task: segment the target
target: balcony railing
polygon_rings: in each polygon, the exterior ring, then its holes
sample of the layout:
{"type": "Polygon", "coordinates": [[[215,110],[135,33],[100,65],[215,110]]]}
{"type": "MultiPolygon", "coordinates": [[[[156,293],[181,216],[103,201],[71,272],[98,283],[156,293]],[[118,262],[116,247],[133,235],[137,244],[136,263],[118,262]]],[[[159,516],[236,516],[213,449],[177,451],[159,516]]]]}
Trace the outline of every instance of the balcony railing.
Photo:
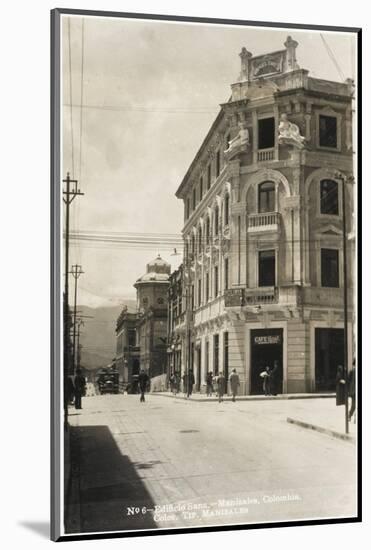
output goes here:
{"type": "Polygon", "coordinates": [[[258,162],[270,161],[274,160],[274,155],[275,151],[274,147],[269,149],[260,150],[257,152],[257,156],[258,162]]]}
{"type": "Polygon", "coordinates": [[[279,297],[278,288],[272,287],[267,287],[266,289],[262,288],[254,289],[239,288],[226,290],[224,296],[224,301],[225,307],[239,307],[247,305],[255,305],[274,304],[278,303],[279,297]]]}
{"type": "Polygon", "coordinates": [[[278,212],[270,212],[264,213],[252,214],[248,216],[248,231],[251,232],[265,230],[277,230],[279,225],[280,215],[278,212]]]}
{"type": "Polygon", "coordinates": [[[255,289],[253,290],[249,289],[245,289],[245,296],[244,305],[250,305],[271,304],[278,303],[278,297],[279,297],[277,288],[270,287],[266,289],[259,288],[261,289],[255,289]]]}

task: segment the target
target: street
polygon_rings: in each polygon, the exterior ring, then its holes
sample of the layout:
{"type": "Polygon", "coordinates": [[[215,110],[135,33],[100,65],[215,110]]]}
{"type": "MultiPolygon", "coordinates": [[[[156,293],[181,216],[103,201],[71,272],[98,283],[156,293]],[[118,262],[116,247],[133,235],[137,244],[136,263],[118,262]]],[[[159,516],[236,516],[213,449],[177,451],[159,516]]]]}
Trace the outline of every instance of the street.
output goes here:
{"type": "Polygon", "coordinates": [[[81,412],[70,408],[69,419],[71,427],[72,481],[66,516],[66,532],[80,532],[164,528],[341,517],[356,515],[356,445],[289,424],[285,418],[314,407],[325,414],[328,407],[334,407],[334,400],[324,399],[272,401],[198,402],[151,394],[146,396],[146,403],[139,403],[139,395],[121,395],[86,396],[81,412]]]}

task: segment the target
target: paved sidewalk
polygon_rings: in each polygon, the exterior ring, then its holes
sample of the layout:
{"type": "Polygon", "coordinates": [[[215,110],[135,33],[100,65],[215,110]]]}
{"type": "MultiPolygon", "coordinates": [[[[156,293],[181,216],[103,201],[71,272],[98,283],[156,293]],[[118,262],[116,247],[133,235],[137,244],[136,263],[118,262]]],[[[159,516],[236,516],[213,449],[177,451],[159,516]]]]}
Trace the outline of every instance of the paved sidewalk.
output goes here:
{"type": "MultiPolygon", "coordinates": [[[[290,410],[290,414],[287,418],[287,422],[337,438],[350,441],[354,443],[356,440],[357,426],[355,422],[355,415],[349,425],[349,434],[345,434],[345,410],[344,406],[335,406],[335,393],[315,393],[311,394],[307,393],[305,394],[283,394],[275,396],[254,395],[246,396],[236,396],[236,402],[247,401],[255,402],[258,401],[264,402],[273,401],[287,401],[295,400],[295,407],[290,410]],[[315,407],[313,404],[312,399],[317,399],[315,407]]],[[[196,393],[187,398],[182,392],[175,395],[170,392],[153,392],[151,395],[183,400],[190,402],[217,402],[218,398],[214,396],[208,398],[203,394],[196,393]]],[[[223,402],[232,402],[231,396],[225,396],[223,402]]]]}
{"type": "MultiPolygon", "coordinates": [[[[246,395],[236,396],[236,401],[267,401],[272,400],[274,401],[285,400],[308,399],[335,398],[335,393],[291,393],[289,394],[282,394],[274,396],[256,395],[246,395]]],[[[215,395],[208,397],[204,394],[198,393],[193,393],[188,398],[182,391],[175,395],[171,392],[167,392],[152,392],[151,395],[156,396],[160,396],[178,399],[200,402],[217,402],[219,398],[215,395]]],[[[224,395],[223,401],[232,401],[232,396],[228,395],[224,395]]]]}

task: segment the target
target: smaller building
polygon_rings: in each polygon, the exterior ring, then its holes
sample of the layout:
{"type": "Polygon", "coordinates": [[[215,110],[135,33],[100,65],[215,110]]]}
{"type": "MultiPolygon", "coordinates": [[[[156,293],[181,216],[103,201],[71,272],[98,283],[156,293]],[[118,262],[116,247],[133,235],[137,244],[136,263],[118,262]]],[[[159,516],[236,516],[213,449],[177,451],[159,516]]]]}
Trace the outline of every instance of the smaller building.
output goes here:
{"type": "Polygon", "coordinates": [[[137,312],[133,313],[128,312],[127,306],[124,307],[117,320],[116,325],[116,366],[119,373],[119,377],[125,386],[132,381],[133,375],[139,374],[140,365],[139,358],[139,347],[137,344],[137,332],[138,314],[137,312]]]}
{"type": "Polygon", "coordinates": [[[147,372],[151,380],[151,391],[159,391],[167,388],[167,337],[168,315],[168,289],[171,266],[159,256],[147,264],[145,274],[138,279],[134,285],[137,291],[137,311],[130,314],[125,307],[118,318],[116,326],[116,364],[124,383],[131,383],[134,375],[138,374],[141,369],[147,372]]]}
{"type": "Polygon", "coordinates": [[[181,333],[179,327],[184,326],[185,316],[185,297],[183,289],[184,285],[183,279],[184,273],[184,267],[182,263],[178,269],[173,272],[169,277],[168,300],[168,346],[167,350],[168,356],[168,376],[177,373],[180,379],[182,368],[182,348],[181,333]]]}

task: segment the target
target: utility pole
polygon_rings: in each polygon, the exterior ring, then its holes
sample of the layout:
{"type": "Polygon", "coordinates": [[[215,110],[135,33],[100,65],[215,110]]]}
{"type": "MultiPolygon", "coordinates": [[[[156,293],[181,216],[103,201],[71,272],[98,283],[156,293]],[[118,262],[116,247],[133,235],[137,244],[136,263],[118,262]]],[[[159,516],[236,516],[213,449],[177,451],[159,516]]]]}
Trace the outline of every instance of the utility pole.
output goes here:
{"type": "Polygon", "coordinates": [[[67,176],[62,182],[67,186],[63,190],[63,200],[66,206],[65,221],[65,276],[64,299],[64,350],[64,385],[65,383],[64,395],[65,420],[67,420],[67,408],[68,404],[67,385],[67,380],[70,369],[70,349],[69,326],[69,287],[68,283],[69,269],[69,238],[70,206],[75,197],[83,194],[77,186],[77,180],[71,179],[68,171],[67,176]]]}
{"type": "Polygon", "coordinates": [[[65,274],[64,283],[64,356],[65,373],[68,377],[69,371],[70,353],[68,324],[69,326],[68,285],[69,259],[70,229],[70,207],[73,200],[77,195],[84,195],[77,187],[77,180],[71,179],[68,171],[67,173],[67,178],[62,182],[66,184],[66,188],[63,191],[63,201],[66,206],[66,216],[65,239],[65,253],[64,270],[65,274]]]}
{"type": "Polygon", "coordinates": [[[74,374],[75,372],[76,360],[77,356],[76,351],[76,331],[77,325],[76,327],[77,309],[77,281],[80,275],[84,273],[80,265],[77,264],[72,266],[72,268],[70,272],[73,276],[75,280],[74,287],[74,299],[73,322],[73,353],[72,368],[74,374]]]}
{"type": "Polygon", "coordinates": [[[351,182],[354,178],[345,178],[343,174],[337,172],[334,177],[341,181],[342,189],[342,227],[343,249],[343,287],[344,331],[344,364],[343,368],[344,372],[345,388],[345,433],[349,434],[349,425],[348,410],[349,406],[348,401],[348,329],[348,299],[347,266],[347,222],[346,215],[347,211],[346,196],[345,190],[347,181],[351,182]]]}
{"type": "Polygon", "coordinates": [[[79,318],[77,320],[77,355],[76,359],[77,365],[77,369],[81,368],[80,367],[81,354],[80,353],[80,327],[85,325],[84,324],[83,319],[79,318]]]}

